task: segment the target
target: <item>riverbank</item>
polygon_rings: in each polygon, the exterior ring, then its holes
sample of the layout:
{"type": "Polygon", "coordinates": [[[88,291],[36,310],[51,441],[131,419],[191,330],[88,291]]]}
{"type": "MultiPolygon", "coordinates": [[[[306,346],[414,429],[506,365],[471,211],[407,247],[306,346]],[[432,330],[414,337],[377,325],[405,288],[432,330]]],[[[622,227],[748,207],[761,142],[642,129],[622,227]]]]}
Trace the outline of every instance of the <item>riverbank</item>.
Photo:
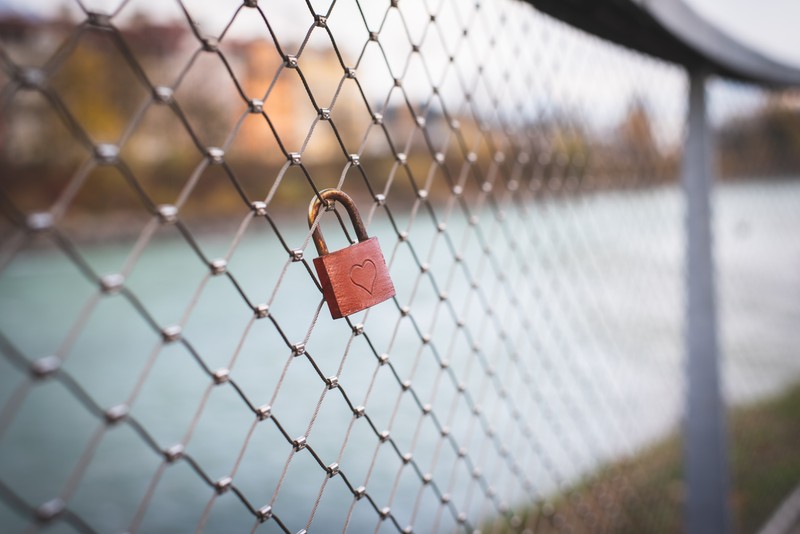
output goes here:
{"type": "MultiPolygon", "coordinates": [[[[682,474],[681,442],[678,435],[674,435],[632,457],[608,466],[550,503],[542,504],[521,513],[522,524],[536,532],[554,532],[558,531],[634,533],[659,532],[682,532],[685,490],[682,474]]],[[[777,396],[748,406],[735,408],[730,413],[729,426],[732,445],[732,493],[731,502],[735,532],[747,533],[756,532],[766,523],[782,502],[800,483],[800,456],[797,445],[800,441],[800,382],[777,396]]]]}

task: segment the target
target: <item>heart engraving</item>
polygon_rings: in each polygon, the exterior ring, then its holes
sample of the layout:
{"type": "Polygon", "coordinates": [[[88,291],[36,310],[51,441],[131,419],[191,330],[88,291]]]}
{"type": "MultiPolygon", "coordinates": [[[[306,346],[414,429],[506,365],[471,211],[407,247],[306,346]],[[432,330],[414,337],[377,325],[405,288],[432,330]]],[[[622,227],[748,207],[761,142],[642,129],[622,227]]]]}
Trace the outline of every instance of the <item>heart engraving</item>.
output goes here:
{"type": "Polygon", "coordinates": [[[371,295],[373,291],[375,282],[377,275],[377,269],[374,262],[369,259],[365,259],[361,264],[357,264],[352,267],[350,271],[350,278],[353,284],[363,289],[371,295]]]}

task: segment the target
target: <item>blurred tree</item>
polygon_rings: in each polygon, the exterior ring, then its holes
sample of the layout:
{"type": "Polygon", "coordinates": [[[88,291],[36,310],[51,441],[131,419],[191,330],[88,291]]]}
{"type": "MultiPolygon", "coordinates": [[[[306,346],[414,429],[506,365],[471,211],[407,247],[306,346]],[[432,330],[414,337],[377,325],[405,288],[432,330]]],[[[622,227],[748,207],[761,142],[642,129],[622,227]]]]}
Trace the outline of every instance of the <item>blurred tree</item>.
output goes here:
{"type": "Polygon", "coordinates": [[[763,107],[750,114],[736,116],[722,123],[718,132],[718,163],[723,177],[751,177],[800,176],[800,103],[795,95],[774,95],[767,99],[763,107]]]}
{"type": "Polygon", "coordinates": [[[658,150],[657,149],[652,129],[651,120],[647,108],[643,99],[639,97],[634,97],[629,104],[627,113],[618,127],[618,139],[623,150],[632,154],[651,155],[658,150]]]}
{"type": "Polygon", "coordinates": [[[645,185],[673,181],[677,178],[678,163],[680,159],[679,147],[662,146],[658,141],[654,127],[654,123],[646,102],[641,96],[634,96],[629,103],[627,111],[616,129],[616,138],[614,142],[613,158],[617,160],[615,167],[623,184],[628,180],[628,185],[645,185]]]}

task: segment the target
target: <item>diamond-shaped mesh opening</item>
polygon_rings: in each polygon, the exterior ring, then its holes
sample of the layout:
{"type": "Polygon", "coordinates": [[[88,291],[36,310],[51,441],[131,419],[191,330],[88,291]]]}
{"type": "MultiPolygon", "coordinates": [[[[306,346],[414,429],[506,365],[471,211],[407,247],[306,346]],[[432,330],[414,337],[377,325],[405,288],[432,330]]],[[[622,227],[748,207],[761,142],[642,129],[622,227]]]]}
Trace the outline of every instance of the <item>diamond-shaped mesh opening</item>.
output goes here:
{"type": "Polygon", "coordinates": [[[394,86],[395,78],[385,61],[381,47],[377,42],[371,40],[366,43],[360,55],[356,69],[356,74],[361,88],[364,93],[367,105],[375,111],[382,109],[384,103],[389,94],[390,88],[394,86]],[[358,79],[358,72],[366,73],[370,72],[369,76],[363,75],[358,79]]]}
{"type": "Polygon", "coordinates": [[[59,199],[59,203],[67,206],[59,224],[65,236],[83,245],[79,248],[88,258],[93,268],[99,272],[103,272],[104,268],[113,269],[121,266],[94,264],[95,256],[83,243],[88,244],[121,236],[123,242],[131,242],[153,218],[150,212],[152,208],[151,199],[144,193],[135,177],[125,168],[104,165],[90,169],[86,168],[82,169],[59,199]],[[85,228],[100,226],[97,221],[102,221],[105,226],[96,232],[87,232],[85,228]]]}
{"type": "Polygon", "coordinates": [[[302,288],[302,292],[293,292],[288,286],[279,288],[271,297],[270,309],[275,319],[285,325],[281,330],[286,338],[293,344],[301,342],[306,339],[307,333],[312,330],[317,313],[321,298],[308,272],[309,266],[301,263],[290,262],[281,279],[302,288]],[[297,298],[301,298],[313,304],[302,310],[296,310],[296,304],[297,298]]]}
{"type": "Polygon", "coordinates": [[[103,374],[105,380],[85,384],[86,392],[102,406],[109,407],[123,403],[134,390],[140,370],[144,368],[157,340],[151,328],[121,295],[89,299],[70,329],[76,332],[58,349],[65,361],[63,368],[72,374],[82,375],[92,368],[103,374]],[[118,365],[120,361],[126,362],[125,366],[118,365]]]}
{"type": "MultiPolygon", "coordinates": [[[[270,37],[274,37],[274,41],[282,54],[297,56],[304,40],[313,26],[314,18],[308,4],[298,4],[289,0],[282,0],[266,5],[259,4],[258,9],[264,16],[269,27],[270,37]]],[[[315,13],[326,13],[326,9],[315,13]]],[[[264,32],[259,35],[264,36],[264,32]]]]}
{"type": "Polygon", "coordinates": [[[39,92],[21,91],[14,94],[11,106],[4,114],[4,122],[9,131],[15,131],[16,135],[5,135],[0,162],[6,194],[14,198],[19,209],[28,212],[44,211],[68,190],[71,177],[81,172],[81,163],[90,153],[83,141],[74,137],[57,112],[49,104],[46,97],[39,92]]]}
{"type": "Polygon", "coordinates": [[[236,81],[248,98],[263,99],[283,62],[283,58],[272,42],[263,40],[254,40],[247,38],[254,33],[248,22],[263,23],[256,11],[249,10],[241,13],[234,21],[226,35],[226,39],[219,44],[219,49],[228,63],[236,81]]]}
{"type": "MultiPolygon", "coordinates": [[[[158,228],[153,232],[144,233],[147,244],[140,248],[141,239],[128,257],[120,255],[116,258],[125,261],[126,278],[124,282],[139,303],[149,303],[151,308],[148,313],[160,327],[178,323],[192,300],[200,283],[208,274],[210,268],[197,260],[197,256],[189,243],[184,242],[178,229],[171,225],[158,228]],[[156,267],[165,260],[175,267],[169,270],[160,270],[156,267]],[[148,239],[154,235],[153,240],[148,239]]],[[[159,333],[153,332],[155,340],[159,333]]]]}
{"type": "MultiPolygon", "coordinates": [[[[148,94],[146,83],[130,66],[117,34],[105,31],[87,31],[82,33],[76,41],[70,44],[69,55],[61,61],[54,73],[50,76],[49,85],[59,96],[67,111],[91,139],[101,142],[113,141],[119,138],[140,103],[148,94]],[[113,70],[114,76],[95,76],[99,72],[109,72],[113,70]]],[[[138,63],[134,63],[134,68],[138,67],[138,63]]]]}
{"type": "Polygon", "coordinates": [[[202,516],[203,508],[189,505],[196,500],[205,503],[212,496],[213,492],[188,462],[182,461],[174,464],[169,464],[158,468],[151,479],[148,491],[139,503],[139,507],[131,523],[131,529],[149,530],[161,525],[174,529],[180,529],[182,525],[189,523],[198,524],[202,516]]]}
{"type": "Polygon", "coordinates": [[[212,52],[205,52],[193,57],[193,61],[174,93],[174,98],[195,137],[197,143],[205,147],[218,147],[223,146],[238,117],[234,110],[242,112],[246,110],[236,86],[220,56],[212,52]],[[199,97],[199,94],[214,95],[211,99],[199,97]]]}
{"type": "Polygon", "coordinates": [[[248,199],[255,200],[263,200],[268,196],[281,167],[287,161],[280,145],[264,116],[260,112],[247,114],[242,120],[235,137],[229,143],[225,151],[225,160],[248,199]]]}
{"type": "Polygon", "coordinates": [[[241,298],[228,278],[218,276],[209,280],[193,301],[191,314],[183,327],[183,334],[190,338],[201,342],[205,353],[204,362],[211,369],[227,368],[242,338],[242,332],[253,315],[252,311],[241,298]],[[222,328],[215,335],[207,335],[211,324],[222,328]],[[220,312],[227,309],[225,313],[220,312]]]}
{"type": "Polygon", "coordinates": [[[145,445],[132,429],[121,426],[107,431],[93,453],[93,457],[84,474],[84,481],[75,492],[72,502],[72,506],[76,513],[98,529],[121,530],[128,528],[139,501],[144,497],[153,474],[161,462],[161,458],[145,445]],[[128,472],[133,467],[133,473],[128,472]]]}
{"type": "Polygon", "coordinates": [[[308,95],[303,84],[303,80],[296,69],[283,68],[277,76],[273,87],[264,100],[264,111],[271,121],[273,127],[286,152],[301,153],[305,139],[312,125],[317,118],[318,112],[308,95]]]}
{"type": "Polygon", "coordinates": [[[304,49],[297,62],[298,68],[303,74],[304,80],[308,85],[309,90],[318,108],[331,108],[339,86],[345,80],[345,73],[344,68],[349,65],[341,65],[329,35],[324,28],[316,27],[310,34],[306,40],[304,49]]]}
{"type": "Polygon", "coordinates": [[[338,53],[341,57],[346,67],[354,67],[357,63],[364,45],[368,41],[370,29],[362,21],[362,13],[366,13],[375,8],[380,9],[384,6],[368,6],[356,0],[337,1],[323,8],[317,9],[316,13],[326,15],[325,25],[332,36],[332,43],[338,53]]]}
{"type": "Polygon", "coordinates": [[[132,397],[135,401],[131,408],[131,413],[148,432],[159,446],[165,449],[183,441],[191,432],[201,401],[208,392],[213,382],[196,363],[190,351],[180,344],[175,344],[164,347],[156,346],[149,356],[148,364],[138,375],[138,380],[141,384],[132,397]],[[170,406],[159,391],[173,379],[181,385],[170,389],[170,394],[183,398],[192,399],[192,403],[184,406],[170,406]]]}
{"type": "Polygon", "coordinates": [[[0,468],[4,479],[20,481],[15,485],[16,494],[27,502],[42,504],[59,495],[63,488],[75,484],[72,476],[86,447],[90,444],[92,435],[98,425],[95,419],[64,385],[53,381],[29,387],[24,403],[20,404],[12,420],[3,421],[3,453],[0,468]],[[31,426],[25,422],[34,415],[41,421],[41,425],[31,426]],[[16,456],[11,452],[21,447],[28,452],[22,457],[16,456]],[[53,447],[58,447],[58,454],[54,454],[53,447]],[[37,477],[30,477],[30,473],[37,473],[37,477]],[[58,436],[57,441],[51,436],[58,436]]]}
{"type": "Polygon", "coordinates": [[[197,152],[192,136],[178,120],[174,111],[166,105],[153,103],[143,114],[120,151],[120,157],[145,193],[157,205],[175,203],[196,167],[202,159],[203,155],[197,152]]]}
{"type": "MultiPolygon", "coordinates": [[[[320,121],[315,127],[313,132],[306,142],[303,152],[303,165],[310,175],[319,177],[314,182],[321,189],[336,187],[341,179],[342,167],[348,160],[348,156],[343,152],[335,131],[328,121],[320,121]]],[[[352,185],[347,182],[347,186],[352,185]]]]}
{"type": "Polygon", "coordinates": [[[32,358],[41,357],[56,353],[63,339],[67,337],[76,319],[94,290],[69,259],[50,249],[46,240],[36,242],[41,247],[33,250],[20,250],[0,275],[0,293],[5,303],[0,321],[4,338],[17,350],[32,358]],[[55,307],[50,298],[54,290],[53,284],[57,285],[59,291],[70,297],[55,307]],[[52,335],[42,335],[43,325],[52,335]],[[42,328],[30,327],[38,323],[42,328]]]}
{"type": "MultiPolygon", "coordinates": [[[[318,490],[326,476],[312,456],[306,449],[292,455],[284,475],[288,478],[295,478],[303,481],[301,485],[293,486],[283,486],[274,501],[273,506],[275,510],[295,508],[303,512],[288,522],[287,528],[294,531],[302,529],[305,525],[306,521],[300,518],[310,517],[315,503],[318,490]]],[[[290,448],[286,447],[287,455],[290,448]]],[[[283,454],[283,450],[277,454],[283,454]]]]}
{"type": "Polygon", "coordinates": [[[250,207],[245,193],[231,167],[224,164],[216,164],[198,169],[193,186],[181,204],[179,229],[189,244],[209,260],[225,256],[241,227],[242,221],[250,217],[250,207]],[[209,217],[207,207],[210,202],[218,203],[221,209],[213,216],[209,217]],[[213,231],[202,232],[202,227],[214,226],[213,231]]]}
{"type": "MultiPolygon", "coordinates": [[[[241,445],[251,430],[256,421],[252,414],[240,409],[242,400],[232,386],[233,382],[216,386],[209,394],[192,435],[192,442],[186,448],[187,453],[192,455],[193,459],[201,465],[215,466],[206,473],[213,480],[218,480],[233,473],[240,451],[241,445]],[[218,441],[224,439],[226,443],[224,447],[208,448],[201,445],[209,440],[218,441]],[[221,411],[228,411],[237,415],[221,419],[214,415],[221,411]]],[[[238,373],[235,368],[231,373],[231,380],[235,381],[238,373]]]]}

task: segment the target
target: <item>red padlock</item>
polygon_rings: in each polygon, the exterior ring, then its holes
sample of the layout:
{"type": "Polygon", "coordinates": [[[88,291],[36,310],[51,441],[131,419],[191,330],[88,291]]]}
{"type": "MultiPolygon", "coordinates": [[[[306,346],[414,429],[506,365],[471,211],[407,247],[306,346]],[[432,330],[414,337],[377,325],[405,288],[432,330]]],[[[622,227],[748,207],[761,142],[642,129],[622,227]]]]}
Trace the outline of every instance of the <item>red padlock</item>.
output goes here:
{"type": "Polygon", "coordinates": [[[309,206],[308,221],[310,229],[316,220],[321,207],[326,206],[331,202],[338,201],[344,206],[354,227],[359,242],[340,250],[329,253],[319,225],[314,229],[312,237],[319,255],[314,261],[324,295],[333,319],[351,315],[382,302],[394,296],[395,292],[377,237],[369,237],[354,202],[347,194],[337,189],[326,189],[313,198],[309,206]]]}

